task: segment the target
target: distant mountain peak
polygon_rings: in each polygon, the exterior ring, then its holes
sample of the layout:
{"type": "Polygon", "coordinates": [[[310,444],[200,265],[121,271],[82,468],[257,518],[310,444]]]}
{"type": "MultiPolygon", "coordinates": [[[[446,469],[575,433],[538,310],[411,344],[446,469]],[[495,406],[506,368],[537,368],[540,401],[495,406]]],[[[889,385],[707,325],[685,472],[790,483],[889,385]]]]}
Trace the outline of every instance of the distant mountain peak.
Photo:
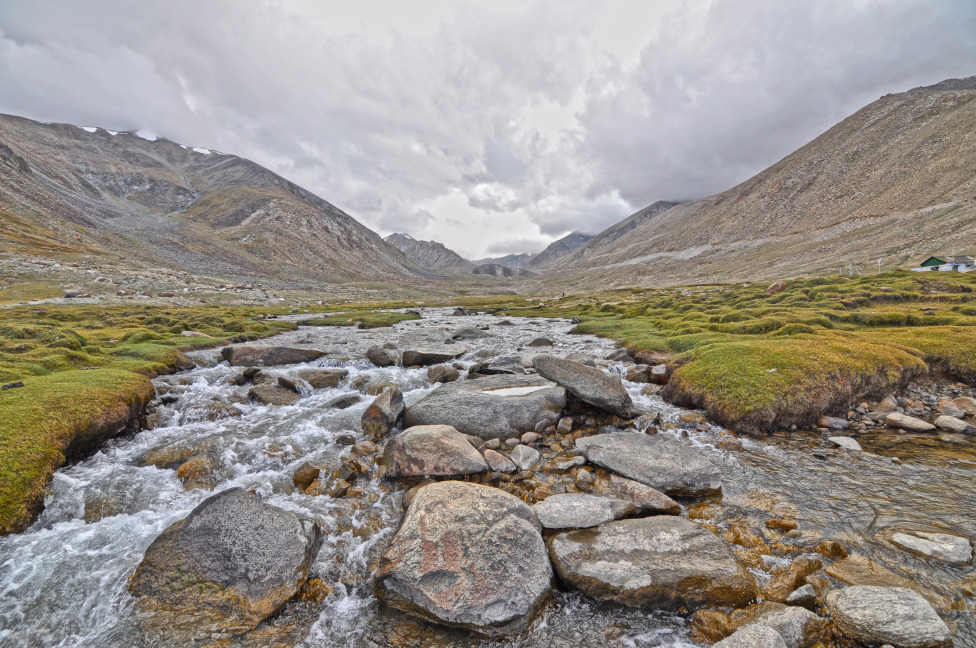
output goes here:
{"type": "Polygon", "coordinates": [[[394,233],[383,239],[388,243],[399,249],[412,261],[428,271],[437,272],[469,272],[474,265],[439,242],[418,240],[408,234],[402,233],[394,233]]]}

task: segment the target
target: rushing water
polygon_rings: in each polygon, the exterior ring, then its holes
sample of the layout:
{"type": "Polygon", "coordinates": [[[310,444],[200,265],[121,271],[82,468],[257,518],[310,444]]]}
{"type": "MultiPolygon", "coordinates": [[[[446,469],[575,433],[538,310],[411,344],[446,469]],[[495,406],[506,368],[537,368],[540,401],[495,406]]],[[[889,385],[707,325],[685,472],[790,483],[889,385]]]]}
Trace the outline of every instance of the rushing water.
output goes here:
{"type": "MultiPolygon", "coordinates": [[[[158,390],[179,398],[159,408],[160,422],[153,430],[110,442],[92,457],[56,472],[42,517],[24,533],[0,539],[0,646],[150,646],[177,645],[349,647],[435,645],[574,647],[605,645],[611,636],[624,647],[694,647],[685,618],[603,604],[571,592],[556,591],[553,602],[525,634],[493,642],[435,629],[423,630],[398,613],[384,609],[373,596],[369,571],[387,544],[401,516],[402,493],[379,478],[359,483],[367,491],[359,498],[312,497],[294,489],[291,476],[302,462],[335,467],[351,448],[337,443],[341,435],[361,436],[358,421],[370,397],[343,411],[325,406],[335,396],[356,391],[355,384],[391,381],[400,385],[408,405],[432,390],[424,370],[374,367],[361,356],[369,346],[395,340],[402,349],[424,341],[440,344],[458,327],[490,325],[487,338],[462,341],[471,351],[460,360],[466,366],[499,355],[534,355],[526,343],[542,335],[557,341],[546,353],[605,356],[613,345],[602,339],[568,334],[572,326],[561,320],[514,320],[514,326],[499,326],[498,316],[452,317],[447,310],[427,310],[424,320],[401,323],[393,329],[306,328],[279,336],[274,343],[314,346],[330,353],[311,366],[345,366],[351,374],[337,389],[316,390],[290,407],[249,404],[233,379],[242,371],[217,362],[216,351],[201,353],[201,368],[156,380],[158,390]],[[322,601],[289,603],[278,616],[246,635],[190,643],[175,627],[164,635],[141,627],[126,583],[148,546],[164,528],[184,517],[212,492],[185,489],[174,470],[143,464],[147,453],[173,445],[205,452],[217,465],[217,490],[238,486],[256,491],[273,505],[307,514],[321,521],[327,536],[312,572],[332,587],[322,601]],[[215,400],[239,410],[240,416],[209,421],[215,400]]],[[[643,385],[625,383],[639,408],[661,412],[665,433],[685,436],[724,468],[724,496],[703,513],[720,530],[734,520],[766,520],[771,513],[795,517],[800,525],[787,541],[810,549],[823,539],[833,539],[944,596],[954,608],[944,615],[958,627],[956,646],[976,645],[973,599],[962,598],[960,582],[973,579],[970,568],[950,568],[911,557],[888,543],[884,532],[892,527],[944,530],[976,538],[976,454],[971,440],[961,446],[919,438],[878,435],[861,441],[871,453],[855,455],[829,448],[817,438],[745,440],[742,452],[716,450],[721,429],[703,426],[688,433],[673,423],[682,411],[642,392],[643,385]]],[[[271,372],[292,376],[304,365],[275,368],[271,372]]],[[[767,566],[788,563],[782,556],[765,556],[767,566]]]]}

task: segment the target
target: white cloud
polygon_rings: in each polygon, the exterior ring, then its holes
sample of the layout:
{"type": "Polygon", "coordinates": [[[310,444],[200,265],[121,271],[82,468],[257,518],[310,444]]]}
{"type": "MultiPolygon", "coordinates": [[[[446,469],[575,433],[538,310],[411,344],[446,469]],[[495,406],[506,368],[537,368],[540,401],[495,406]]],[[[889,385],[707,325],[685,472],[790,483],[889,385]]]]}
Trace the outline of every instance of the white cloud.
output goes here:
{"type": "Polygon", "coordinates": [[[976,4],[961,0],[863,0],[799,3],[778,0],[544,1],[528,5],[514,0],[329,3],[306,1],[173,0],[165,3],[134,3],[128,0],[3,0],[0,13],[0,111],[41,119],[149,132],[184,144],[249,157],[329,200],[381,234],[403,229],[418,238],[439,240],[470,257],[541,247],[573,229],[594,233],[654,200],[693,198],[727,188],[772,163],[880,94],[976,72],[976,4]]]}

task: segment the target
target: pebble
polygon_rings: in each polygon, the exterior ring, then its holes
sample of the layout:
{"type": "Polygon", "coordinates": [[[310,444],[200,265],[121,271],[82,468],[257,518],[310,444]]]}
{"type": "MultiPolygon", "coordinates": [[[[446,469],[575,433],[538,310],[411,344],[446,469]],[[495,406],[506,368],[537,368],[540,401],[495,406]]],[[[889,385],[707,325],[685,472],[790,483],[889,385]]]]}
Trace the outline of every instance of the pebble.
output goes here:
{"type": "Polygon", "coordinates": [[[539,441],[542,437],[541,435],[534,432],[525,432],[521,437],[521,443],[526,444],[533,443],[539,441]]]}
{"type": "Polygon", "coordinates": [[[593,487],[595,483],[595,479],[591,472],[587,470],[579,470],[574,480],[574,484],[579,488],[583,490],[587,490],[593,487]]]}
{"type": "Polygon", "coordinates": [[[485,448],[492,450],[498,450],[501,446],[501,440],[496,438],[486,440],[485,444],[485,448]]]}

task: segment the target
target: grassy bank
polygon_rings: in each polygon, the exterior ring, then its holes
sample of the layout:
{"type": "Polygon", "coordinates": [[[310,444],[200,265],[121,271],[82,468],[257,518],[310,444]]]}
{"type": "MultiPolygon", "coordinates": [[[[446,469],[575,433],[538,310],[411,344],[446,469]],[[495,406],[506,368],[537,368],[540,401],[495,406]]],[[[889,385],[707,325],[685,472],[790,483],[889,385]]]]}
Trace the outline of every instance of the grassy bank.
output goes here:
{"type": "Polygon", "coordinates": [[[0,383],[23,382],[24,386],[0,391],[0,535],[16,531],[30,523],[43,502],[43,493],[54,471],[69,457],[89,451],[103,438],[132,427],[153,392],[149,377],[174,370],[185,362],[182,351],[271,335],[296,328],[293,323],[258,320],[264,315],[281,313],[285,309],[230,307],[77,306],[65,305],[0,310],[0,383]],[[184,337],[183,331],[195,331],[211,337],[184,337]]]}
{"type": "Polygon", "coordinates": [[[760,432],[791,424],[809,424],[820,414],[842,414],[859,399],[885,396],[926,371],[938,369],[967,382],[976,380],[976,278],[973,274],[898,272],[875,277],[802,279],[789,282],[783,291],[769,295],[766,284],[704,286],[650,290],[640,289],[571,296],[530,305],[521,300],[505,303],[497,299],[486,300],[483,307],[504,308],[507,315],[578,317],[581,321],[576,331],[612,338],[647,362],[666,361],[674,370],[664,396],[679,404],[705,408],[712,419],[740,431],[760,432]]]}

